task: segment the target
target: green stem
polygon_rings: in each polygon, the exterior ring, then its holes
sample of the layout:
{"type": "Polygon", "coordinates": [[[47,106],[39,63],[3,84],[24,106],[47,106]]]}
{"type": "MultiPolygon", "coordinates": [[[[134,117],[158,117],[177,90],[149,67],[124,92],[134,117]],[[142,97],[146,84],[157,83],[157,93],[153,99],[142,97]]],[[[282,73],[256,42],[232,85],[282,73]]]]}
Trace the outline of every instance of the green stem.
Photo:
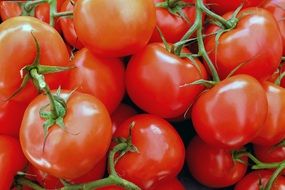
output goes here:
{"type": "Polygon", "coordinates": [[[48,2],[50,6],[50,25],[54,27],[55,25],[55,18],[54,14],[55,15],[57,11],[57,1],[55,0],[48,0],[48,2]]]}
{"type": "Polygon", "coordinates": [[[29,1],[25,3],[23,7],[25,10],[25,11],[29,12],[33,10],[36,6],[43,3],[47,3],[49,1],[47,0],[35,0],[33,1],[29,1]]]}
{"type": "Polygon", "coordinates": [[[168,7],[170,8],[174,8],[179,1],[182,1],[180,0],[166,0],[167,4],[168,2],[168,7]]]}
{"type": "Polygon", "coordinates": [[[32,188],[34,190],[45,190],[45,188],[43,188],[37,184],[33,182],[28,179],[24,178],[26,177],[20,176],[22,177],[17,177],[15,182],[17,185],[26,186],[32,188]]]}
{"type": "Polygon", "coordinates": [[[278,168],[277,168],[273,174],[270,178],[265,187],[265,190],[271,190],[271,188],[273,184],[282,171],[285,169],[285,161],[281,163],[278,168]]]}
{"type": "Polygon", "coordinates": [[[69,17],[73,16],[73,11],[66,11],[64,12],[56,12],[54,13],[54,17],[69,17]]]}
{"type": "Polygon", "coordinates": [[[285,72],[281,73],[275,81],[274,83],[279,86],[281,85],[281,82],[282,80],[285,76],[285,72]]]}
{"type": "Polygon", "coordinates": [[[228,21],[219,15],[218,15],[211,11],[204,5],[203,0],[197,0],[197,3],[201,10],[206,13],[209,17],[219,22],[227,29],[232,28],[232,26],[233,26],[231,22],[228,21]]]}

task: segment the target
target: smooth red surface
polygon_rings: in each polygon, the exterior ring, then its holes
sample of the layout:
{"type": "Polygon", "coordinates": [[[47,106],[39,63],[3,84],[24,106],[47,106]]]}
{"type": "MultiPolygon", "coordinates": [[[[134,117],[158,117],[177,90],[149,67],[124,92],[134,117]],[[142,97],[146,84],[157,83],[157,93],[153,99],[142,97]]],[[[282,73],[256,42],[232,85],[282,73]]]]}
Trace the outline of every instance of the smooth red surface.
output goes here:
{"type": "Polygon", "coordinates": [[[171,178],[173,179],[166,179],[161,181],[156,184],[151,188],[148,190],[185,190],[185,188],[180,181],[176,178],[171,178]]]}

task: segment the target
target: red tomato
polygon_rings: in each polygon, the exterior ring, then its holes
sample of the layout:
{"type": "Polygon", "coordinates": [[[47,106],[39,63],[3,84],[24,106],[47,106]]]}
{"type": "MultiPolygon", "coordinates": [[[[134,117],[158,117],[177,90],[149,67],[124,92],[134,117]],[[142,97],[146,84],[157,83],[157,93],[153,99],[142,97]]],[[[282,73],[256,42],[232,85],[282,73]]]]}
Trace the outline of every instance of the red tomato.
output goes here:
{"type": "MultiPolygon", "coordinates": [[[[32,175],[35,175],[39,184],[45,188],[50,189],[57,189],[63,187],[63,185],[59,179],[39,170],[31,165],[29,167],[31,176],[32,175]]],[[[68,182],[72,184],[76,184],[85,183],[101,179],[104,176],[106,163],[106,157],[105,157],[90,171],[86,174],[76,179],[69,181],[68,182]]]]}
{"type": "Polygon", "coordinates": [[[114,135],[114,137],[127,137],[129,133],[130,124],[135,121],[135,125],[132,131],[132,144],[137,147],[140,153],[132,153],[130,152],[123,156],[116,164],[116,170],[121,177],[134,183],[144,189],[150,188],[154,184],[161,180],[177,176],[181,169],[184,163],[185,152],[183,143],[180,137],[173,127],[166,121],[154,115],[146,114],[134,116],[125,121],[117,130],[114,135]]]}
{"type": "Polygon", "coordinates": [[[152,0],[135,0],[137,1],[129,0],[106,1],[98,0],[78,0],[74,9],[74,21],[75,29],[79,39],[83,44],[86,47],[96,54],[111,57],[118,57],[133,54],[142,49],[148,42],[155,27],[155,20],[156,20],[154,4],[152,0]]]}
{"type": "Polygon", "coordinates": [[[285,160],[285,147],[283,146],[266,146],[258,145],[254,144],[253,149],[254,147],[254,153],[255,155],[260,161],[268,163],[273,162],[280,162],[285,160]]]}
{"type": "Polygon", "coordinates": [[[24,167],[26,163],[26,160],[23,154],[19,143],[18,140],[12,137],[0,135],[0,174],[1,178],[0,183],[0,189],[3,190],[9,190],[13,182],[14,177],[18,171],[21,171],[24,167]]]}
{"type": "Polygon", "coordinates": [[[11,101],[3,102],[0,105],[0,134],[3,135],[10,135],[18,138],[19,132],[20,127],[24,113],[25,110],[28,104],[28,103],[17,102],[12,100],[11,101]]]}
{"type": "MultiPolygon", "coordinates": [[[[20,86],[22,79],[19,71],[24,67],[33,63],[36,55],[36,48],[34,40],[31,33],[32,32],[39,42],[40,50],[40,64],[54,66],[69,66],[69,57],[67,49],[63,40],[56,30],[47,24],[40,21],[37,18],[21,16],[22,17],[15,17],[7,20],[0,25],[0,53],[1,57],[0,62],[0,99],[4,100],[11,96],[20,86]]],[[[25,89],[15,97],[12,99],[19,101],[29,101],[35,97],[38,93],[35,87],[30,81],[25,89]]],[[[50,74],[45,77],[46,81],[51,88],[58,88],[63,82],[66,77],[66,72],[62,72],[60,73],[50,74]]]]}
{"type": "MultiPolygon", "coordinates": [[[[161,31],[167,42],[172,43],[174,43],[180,40],[193,24],[195,20],[196,15],[195,6],[190,5],[186,7],[182,9],[182,11],[186,18],[183,18],[183,17],[179,15],[175,15],[170,12],[169,12],[167,8],[161,8],[157,7],[156,10],[157,25],[161,31]]],[[[159,32],[155,29],[151,39],[150,41],[153,42],[162,42],[159,32]]],[[[153,0],[155,4],[156,3],[161,2],[167,2],[163,0],[153,0]]],[[[184,0],[185,3],[193,3],[194,0],[184,0]]]]}
{"type": "MultiPolygon", "coordinates": [[[[256,170],[246,175],[242,180],[238,182],[234,189],[235,190],[258,190],[263,189],[268,181],[272,174],[272,171],[262,170],[256,170]]],[[[281,176],[279,176],[275,182],[274,182],[272,187],[271,190],[283,190],[285,186],[285,177],[281,176]]]]}
{"type": "Polygon", "coordinates": [[[183,115],[195,100],[197,96],[203,89],[203,87],[199,85],[194,85],[190,87],[182,87],[180,86],[200,79],[206,79],[207,75],[203,65],[196,59],[196,63],[202,72],[200,73],[198,68],[194,66],[193,62],[187,59],[183,59],[167,51],[162,44],[158,43],[149,44],[149,45],[140,52],[133,56],[128,64],[126,72],[126,83],[127,91],[130,97],[134,102],[137,105],[146,112],[158,115],[165,118],[175,118],[183,115]]]}
{"type": "Polygon", "coordinates": [[[243,8],[249,7],[253,7],[261,5],[264,0],[207,0],[207,4],[209,4],[211,9],[215,12],[221,15],[225,14],[227,12],[233,11],[237,9],[241,4],[243,4],[243,8]]]}
{"type": "MultiPolygon", "coordinates": [[[[210,58],[216,67],[219,75],[222,79],[226,78],[234,69],[238,70],[233,74],[248,74],[258,79],[263,79],[272,75],[277,69],[281,59],[283,47],[282,43],[282,39],[278,25],[271,13],[261,8],[249,8],[243,10],[238,14],[239,22],[235,28],[222,34],[218,41],[218,45],[216,42],[216,36],[212,35],[206,38],[205,42],[205,46],[210,58]]],[[[212,25],[207,29],[206,34],[211,34],[221,29],[215,25],[212,25]]],[[[223,18],[229,18],[232,14],[226,14],[223,18]]]]}
{"type": "Polygon", "coordinates": [[[184,186],[181,183],[177,178],[173,178],[171,179],[167,179],[157,183],[158,184],[156,184],[151,188],[148,190],[185,190],[184,186]]]}
{"type": "Polygon", "coordinates": [[[124,190],[124,188],[116,186],[109,186],[105,187],[99,188],[96,190],[124,190]]]}
{"type": "Polygon", "coordinates": [[[126,120],[130,117],[136,114],[137,113],[135,109],[128,105],[121,103],[117,108],[112,114],[111,116],[112,124],[113,134],[119,126],[126,120]]]}
{"type": "Polygon", "coordinates": [[[285,55],[285,23],[284,19],[285,15],[285,1],[283,0],[268,0],[261,6],[271,12],[277,21],[281,32],[283,43],[283,55],[285,55]]]}
{"type": "MultiPolygon", "coordinates": [[[[73,19],[71,18],[66,18],[62,17],[61,19],[60,17],[60,23],[63,34],[64,37],[67,42],[72,46],[78,49],[84,48],[81,42],[79,40],[75,31],[73,19]]],[[[62,12],[67,11],[73,11],[74,6],[71,2],[70,0],[66,0],[63,4],[61,8],[61,10],[62,12]]]]}
{"type": "Polygon", "coordinates": [[[193,177],[202,184],[212,188],[220,188],[230,186],[234,184],[240,180],[245,174],[247,169],[247,157],[243,157],[241,158],[244,163],[241,163],[233,160],[232,153],[231,151],[219,148],[212,147],[201,140],[200,137],[196,136],[191,141],[188,147],[186,156],[189,169],[193,177]]]}
{"type": "Polygon", "coordinates": [[[21,15],[22,11],[18,3],[17,3],[10,1],[0,1],[0,14],[2,21],[7,20],[9,18],[19,16],[21,15]]]}
{"type": "Polygon", "coordinates": [[[124,77],[124,65],[122,61],[116,58],[104,58],[93,55],[88,49],[84,48],[77,52],[72,60],[71,64],[77,68],[70,70],[69,80],[67,84],[67,89],[73,89],[78,87],[79,91],[90,94],[95,96],[104,103],[110,113],[112,113],[120,103],[124,95],[125,90],[124,77]]]}
{"type": "Polygon", "coordinates": [[[217,147],[233,149],[238,148],[250,142],[259,133],[266,118],[268,109],[266,95],[261,85],[256,79],[247,75],[237,75],[223,80],[211,89],[202,93],[192,108],[192,119],[195,130],[202,139],[209,144],[217,147]]]}
{"type": "MultiPolygon", "coordinates": [[[[77,92],[73,93],[67,102],[67,112],[64,118],[66,129],[64,130],[55,125],[49,129],[49,134],[46,140],[45,148],[43,151],[44,143],[44,133],[43,126],[44,120],[39,116],[39,112],[42,107],[46,106],[49,102],[48,98],[44,95],[40,95],[32,101],[25,112],[20,131],[20,142],[25,155],[32,165],[44,172],[59,178],[68,179],[75,179],[85,174],[101,161],[106,154],[111,141],[112,131],[112,126],[110,117],[106,108],[98,99],[90,95],[77,92]]],[[[62,92],[61,96],[66,99],[69,92],[62,92]]]]}
{"type": "Polygon", "coordinates": [[[268,104],[268,111],[266,119],[264,124],[263,125],[261,130],[255,139],[253,139],[253,143],[262,145],[267,146],[274,145],[278,143],[285,138],[285,89],[273,83],[268,82],[264,82],[263,85],[264,88],[267,96],[268,104]]]}

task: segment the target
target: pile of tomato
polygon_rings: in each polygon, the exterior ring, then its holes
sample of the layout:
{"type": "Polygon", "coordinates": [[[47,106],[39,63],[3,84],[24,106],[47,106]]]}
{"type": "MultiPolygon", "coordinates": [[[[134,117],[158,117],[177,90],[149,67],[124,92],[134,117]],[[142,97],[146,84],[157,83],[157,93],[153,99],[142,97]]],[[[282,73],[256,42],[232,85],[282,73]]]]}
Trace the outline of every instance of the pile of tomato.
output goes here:
{"type": "Polygon", "coordinates": [[[0,190],[18,189],[31,190],[57,189],[64,190],[124,190],[179,190],[194,189],[277,190],[285,189],[285,81],[285,21],[285,0],[112,0],[0,0],[0,190]]]}

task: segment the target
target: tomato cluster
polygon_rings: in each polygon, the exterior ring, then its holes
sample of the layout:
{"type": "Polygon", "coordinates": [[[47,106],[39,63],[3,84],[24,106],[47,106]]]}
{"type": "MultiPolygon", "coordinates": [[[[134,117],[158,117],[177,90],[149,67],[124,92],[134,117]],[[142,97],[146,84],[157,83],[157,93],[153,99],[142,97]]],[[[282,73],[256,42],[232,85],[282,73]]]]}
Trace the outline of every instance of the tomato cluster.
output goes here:
{"type": "Polygon", "coordinates": [[[223,188],[240,190],[283,189],[285,184],[285,108],[285,67],[283,63],[285,52],[285,0],[252,0],[248,1],[192,0],[26,0],[20,1],[0,0],[0,177],[0,190],[19,189],[50,189],[73,190],[81,189],[120,190],[182,190],[197,188],[223,188]]]}

